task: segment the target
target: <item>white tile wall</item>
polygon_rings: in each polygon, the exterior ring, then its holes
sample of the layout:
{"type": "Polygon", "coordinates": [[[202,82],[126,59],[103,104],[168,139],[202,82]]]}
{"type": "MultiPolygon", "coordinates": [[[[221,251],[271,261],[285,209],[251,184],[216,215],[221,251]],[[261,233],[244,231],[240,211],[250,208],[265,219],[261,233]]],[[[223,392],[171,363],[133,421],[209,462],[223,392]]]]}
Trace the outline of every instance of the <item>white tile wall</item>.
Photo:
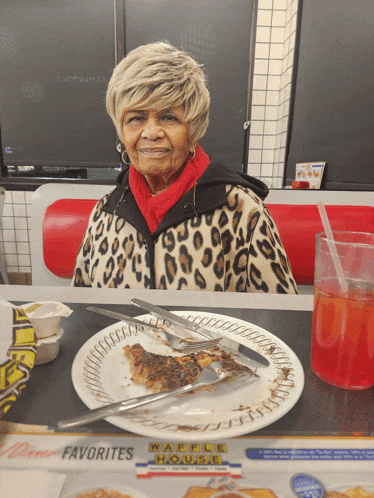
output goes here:
{"type": "Polygon", "coordinates": [[[34,192],[16,191],[6,191],[2,219],[1,218],[0,244],[5,257],[7,272],[24,273],[31,273],[30,238],[31,199],[34,192]]]}
{"type": "MultiPolygon", "coordinates": [[[[248,173],[262,180],[271,188],[282,188],[283,184],[285,151],[290,100],[296,26],[297,20],[298,0],[258,0],[258,9],[253,88],[252,119],[250,130],[248,173]]],[[[15,191],[6,191],[0,234],[0,248],[5,255],[7,272],[31,273],[30,240],[31,199],[33,192],[15,191]]]]}
{"type": "Polygon", "coordinates": [[[282,188],[283,184],[286,140],[290,105],[291,86],[294,57],[294,49],[297,20],[298,0],[258,0],[258,8],[252,104],[248,164],[248,173],[261,179],[271,188],[282,188]]]}

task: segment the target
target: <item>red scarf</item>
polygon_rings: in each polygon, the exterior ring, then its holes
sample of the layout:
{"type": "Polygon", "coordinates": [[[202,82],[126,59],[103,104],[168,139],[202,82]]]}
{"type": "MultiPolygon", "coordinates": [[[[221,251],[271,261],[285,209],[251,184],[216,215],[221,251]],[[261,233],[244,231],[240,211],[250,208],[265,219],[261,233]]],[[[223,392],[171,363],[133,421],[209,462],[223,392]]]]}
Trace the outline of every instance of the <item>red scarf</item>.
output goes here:
{"type": "Polygon", "coordinates": [[[210,159],[200,146],[196,145],[196,154],[193,161],[187,163],[175,182],[164,191],[154,196],[153,197],[143,176],[131,165],[129,175],[129,185],[136,201],[147,223],[152,234],[154,232],[167,213],[177,202],[184,194],[192,188],[196,181],[203,173],[210,163],[210,159]]]}

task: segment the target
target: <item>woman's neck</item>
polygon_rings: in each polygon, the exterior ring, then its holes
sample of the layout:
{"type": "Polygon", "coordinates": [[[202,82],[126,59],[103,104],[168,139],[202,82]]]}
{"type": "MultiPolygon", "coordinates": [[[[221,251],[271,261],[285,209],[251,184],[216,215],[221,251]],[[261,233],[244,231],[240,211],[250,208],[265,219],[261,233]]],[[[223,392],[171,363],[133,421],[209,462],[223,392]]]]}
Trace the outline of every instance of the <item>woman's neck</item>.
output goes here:
{"type": "Polygon", "coordinates": [[[180,175],[184,169],[187,163],[185,162],[183,166],[179,170],[175,172],[170,176],[164,177],[160,175],[142,175],[152,195],[156,195],[161,193],[168,189],[177,179],[180,175]]]}

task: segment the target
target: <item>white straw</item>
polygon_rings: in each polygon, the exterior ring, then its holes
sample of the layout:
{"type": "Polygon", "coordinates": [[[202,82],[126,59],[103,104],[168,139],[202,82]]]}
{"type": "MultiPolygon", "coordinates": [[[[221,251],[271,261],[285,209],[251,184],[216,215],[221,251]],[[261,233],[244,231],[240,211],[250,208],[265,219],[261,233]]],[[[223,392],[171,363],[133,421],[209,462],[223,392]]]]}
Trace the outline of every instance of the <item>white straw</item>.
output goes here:
{"type": "Polygon", "coordinates": [[[337,251],[336,246],[331,227],[324,204],[320,200],[317,204],[326,235],[328,244],[335,268],[338,279],[343,292],[348,292],[348,286],[344,276],[339,257],[337,251]]]}

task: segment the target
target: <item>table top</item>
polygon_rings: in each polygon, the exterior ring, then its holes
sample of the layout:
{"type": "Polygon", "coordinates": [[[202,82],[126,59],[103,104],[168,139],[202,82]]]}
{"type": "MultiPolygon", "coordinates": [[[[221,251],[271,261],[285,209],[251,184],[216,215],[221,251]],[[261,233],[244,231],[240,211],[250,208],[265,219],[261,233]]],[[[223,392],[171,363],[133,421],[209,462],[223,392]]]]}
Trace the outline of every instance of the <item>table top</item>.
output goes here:
{"type": "Polygon", "coordinates": [[[47,286],[1,285],[0,290],[3,297],[11,302],[18,301],[29,302],[39,300],[50,300],[73,303],[120,304],[128,304],[134,298],[148,300],[160,306],[166,305],[179,307],[186,305],[208,308],[213,307],[219,308],[223,307],[243,309],[275,309],[306,310],[313,311],[313,296],[309,294],[284,294],[244,293],[229,293],[197,291],[174,291],[134,289],[87,288],[47,286]]]}
{"type": "MultiPolygon", "coordinates": [[[[310,371],[310,345],[313,296],[289,296],[234,294],[170,291],[131,291],[109,292],[105,290],[16,286],[2,286],[9,301],[18,304],[40,300],[62,301],[74,311],[69,318],[62,318],[61,325],[64,330],[61,340],[59,356],[50,363],[35,366],[27,386],[15,404],[1,419],[8,422],[46,426],[52,430],[56,430],[57,421],[77,415],[87,409],[76,393],[71,380],[71,365],[81,346],[92,336],[113,323],[112,319],[88,311],[86,306],[99,304],[103,307],[133,316],[141,314],[137,308],[128,304],[131,298],[137,297],[165,307],[170,310],[189,310],[223,314],[252,323],[263,328],[283,340],[295,353],[303,365],[305,376],[305,385],[302,395],[296,404],[284,417],[265,428],[250,434],[255,437],[314,436],[333,436],[374,435],[373,398],[373,389],[362,391],[350,391],[337,388],[322,381],[310,371]]],[[[83,431],[94,433],[122,434],[126,432],[103,420],[89,424],[83,431]]],[[[75,432],[83,432],[81,428],[75,432]]]]}

